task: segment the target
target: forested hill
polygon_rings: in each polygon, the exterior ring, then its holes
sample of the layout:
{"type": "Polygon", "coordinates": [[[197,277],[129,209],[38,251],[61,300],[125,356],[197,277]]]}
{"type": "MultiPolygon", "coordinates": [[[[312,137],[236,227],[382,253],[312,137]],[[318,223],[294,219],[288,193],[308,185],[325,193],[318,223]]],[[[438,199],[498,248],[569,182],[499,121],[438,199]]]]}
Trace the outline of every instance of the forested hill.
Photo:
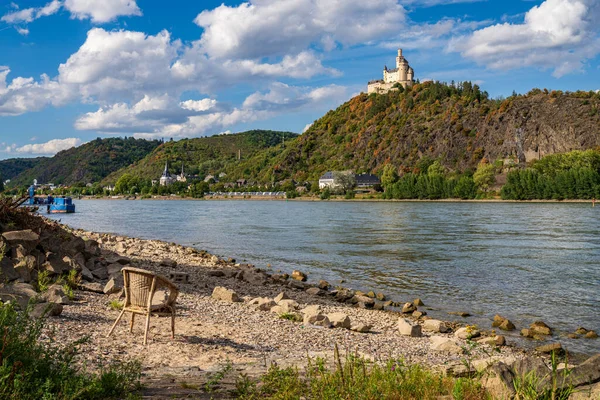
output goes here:
{"type": "Polygon", "coordinates": [[[288,143],[285,149],[268,157],[260,154],[238,166],[235,174],[264,182],[277,181],[291,177],[298,181],[315,180],[325,171],[351,169],[357,172],[381,172],[384,165],[391,164],[400,172],[418,169],[420,160],[438,160],[451,171],[473,170],[483,158],[493,161],[500,159],[512,159],[522,164],[547,154],[559,153],[600,146],[600,94],[593,92],[567,93],[535,89],[525,95],[515,95],[503,100],[493,100],[477,86],[468,82],[455,85],[450,85],[434,82],[426,82],[404,91],[393,92],[383,95],[359,95],[316,121],[309,130],[297,139],[288,143]]]}
{"type": "Polygon", "coordinates": [[[47,159],[46,157],[38,157],[36,158],[14,158],[10,159],[0,160],[0,177],[3,181],[7,180],[11,180],[26,170],[32,168],[41,162],[47,159]]]}
{"type": "Polygon", "coordinates": [[[80,183],[84,184],[98,182],[111,173],[135,162],[141,159],[161,144],[158,140],[151,141],[142,139],[131,138],[115,138],[97,139],[77,147],[62,151],[50,158],[43,159],[30,168],[25,170],[11,180],[10,186],[22,186],[31,184],[35,178],[41,183],[49,183],[71,185],[80,183]]]}
{"type": "Polygon", "coordinates": [[[257,154],[267,149],[271,149],[281,145],[284,140],[288,142],[299,136],[296,133],[264,130],[252,130],[234,134],[225,134],[201,138],[186,139],[166,142],[135,164],[110,174],[103,182],[107,184],[114,184],[119,177],[126,173],[141,179],[158,179],[161,175],[166,163],[169,162],[169,172],[175,174],[180,172],[183,164],[186,175],[198,175],[203,177],[209,174],[227,173],[235,169],[238,164],[238,155],[242,161],[253,158],[257,154]]]}

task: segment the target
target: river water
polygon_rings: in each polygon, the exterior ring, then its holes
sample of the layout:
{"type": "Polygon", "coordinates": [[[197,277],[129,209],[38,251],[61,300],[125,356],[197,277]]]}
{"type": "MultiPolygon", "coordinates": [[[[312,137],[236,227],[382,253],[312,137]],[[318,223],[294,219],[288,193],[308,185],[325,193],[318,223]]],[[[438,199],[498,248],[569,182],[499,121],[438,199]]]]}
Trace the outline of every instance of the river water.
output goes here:
{"type": "MultiPolygon", "coordinates": [[[[270,264],[273,270],[291,271],[296,268],[309,273],[310,280],[326,279],[334,285],[344,280],[344,286],[356,289],[380,291],[397,301],[409,301],[418,296],[430,307],[429,314],[448,320],[461,318],[447,315],[447,311],[466,311],[474,315],[463,321],[489,328],[493,315],[498,313],[512,320],[519,329],[540,318],[563,334],[575,331],[580,326],[600,331],[600,207],[592,208],[590,204],[563,203],[534,203],[327,202],[263,201],[153,201],[86,200],[77,202],[77,214],[52,216],[73,227],[149,239],[158,239],[196,247],[218,255],[252,263],[263,268],[270,264]]],[[[579,339],[574,341],[561,336],[560,341],[568,348],[583,353],[600,352],[600,340],[579,339]]]]}

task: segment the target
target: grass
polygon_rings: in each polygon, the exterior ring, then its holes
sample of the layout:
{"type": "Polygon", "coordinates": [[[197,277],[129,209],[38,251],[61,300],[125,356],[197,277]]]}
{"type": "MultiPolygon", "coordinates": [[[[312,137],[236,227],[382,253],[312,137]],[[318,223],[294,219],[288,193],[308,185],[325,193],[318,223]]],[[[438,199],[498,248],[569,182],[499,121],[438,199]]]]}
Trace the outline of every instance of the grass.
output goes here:
{"type": "Polygon", "coordinates": [[[279,318],[287,320],[294,322],[302,322],[303,320],[301,316],[299,314],[295,313],[283,313],[279,315],[279,318]]]}
{"type": "Polygon", "coordinates": [[[456,379],[442,376],[417,365],[407,365],[401,360],[391,360],[384,364],[373,363],[355,355],[349,355],[342,361],[336,348],[335,366],[329,369],[323,359],[310,360],[304,375],[296,368],[281,368],[273,364],[264,376],[255,381],[246,375],[241,375],[236,382],[235,397],[242,399],[316,399],[331,400],[354,399],[358,400],[385,399],[436,399],[441,396],[451,396],[457,400],[467,400],[486,399],[487,395],[478,381],[466,378],[456,379]]]}
{"type": "Polygon", "coordinates": [[[43,321],[30,318],[27,312],[17,312],[11,304],[0,304],[0,399],[42,400],[106,399],[135,398],[135,392],[139,387],[139,382],[141,367],[139,362],[117,363],[101,367],[99,372],[92,373],[78,363],[79,346],[85,341],[81,340],[64,345],[60,345],[42,340],[43,321]]]}
{"type": "Polygon", "coordinates": [[[116,299],[114,299],[110,301],[108,305],[112,310],[122,310],[123,308],[123,303],[116,299]]]}
{"type": "Polygon", "coordinates": [[[36,281],[37,290],[42,293],[48,290],[48,289],[52,282],[49,276],[49,271],[43,270],[45,271],[40,271],[38,274],[37,283],[36,281]]]}
{"type": "Polygon", "coordinates": [[[207,393],[211,393],[216,389],[227,373],[232,370],[232,364],[229,360],[225,365],[217,372],[210,376],[209,380],[205,383],[204,388],[207,393]]]}
{"type": "MultiPolygon", "coordinates": [[[[543,377],[538,377],[533,371],[522,377],[515,377],[514,386],[516,393],[516,398],[523,400],[568,400],[574,392],[574,388],[570,385],[561,385],[566,381],[571,371],[567,367],[561,371],[558,370],[559,358],[557,352],[553,351],[551,354],[551,372],[550,379],[551,387],[547,387],[542,383],[546,383],[543,377]]],[[[565,356],[565,365],[568,365],[568,358],[565,356]]]]}

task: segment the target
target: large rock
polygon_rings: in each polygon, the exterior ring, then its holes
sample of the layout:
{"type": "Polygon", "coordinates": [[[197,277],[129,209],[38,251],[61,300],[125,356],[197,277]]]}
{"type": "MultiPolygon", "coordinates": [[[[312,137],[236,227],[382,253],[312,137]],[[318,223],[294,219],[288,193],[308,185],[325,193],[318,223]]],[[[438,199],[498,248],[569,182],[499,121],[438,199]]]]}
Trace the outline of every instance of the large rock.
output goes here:
{"type": "Polygon", "coordinates": [[[530,325],[530,332],[534,335],[551,335],[552,333],[552,329],[542,321],[536,321],[530,325]]]}
{"type": "Polygon", "coordinates": [[[104,286],[100,283],[96,282],[83,282],[79,284],[79,289],[95,293],[104,293],[103,288],[104,290],[104,286]]]}
{"type": "Polygon", "coordinates": [[[296,280],[304,282],[307,281],[307,275],[304,273],[298,270],[294,270],[292,273],[291,277],[296,280]]]}
{"type": "Polygon", "coordinates": [[[286,300],[291,298],[284,292],[280,292],[274,299],[275,302],[278,303],[283,300],[286,300]]]}
{"type": "Polygon", "coordinates": [[[284,309],[284,312],[290,312],[295,311],[299,308],[299,304],[294,300],[290,299],[284,299],[286,300],[281,300],[278,302],[276,304],[284,309]]]}
{"type": "Polygon", "coordinates": [[[106,284],[103,289],[104,294],[111,294],[116,293],[122,290],[123,289],[123,285],[115,278],[111,278],[106,284]]]}
{"type": "Polygon", "coordinates": [[[482,338],[477,340],[477,343],[494,347],[497,346],[504,346],[506,343],[506,339],[504,336],[500,335],[494,335],[496,336],[491,336],[482,338]]]}
{"type": "Polygon", "coordinates": [[[106,268],[108,276],[113,276],[117,274],[121,274],[122,268],[124,267],[122,264],[118,263],[113,263],[109,265],[106,268]]]}
{"type": "Polygon", "coordinates": [[[361,305],[361,308],[373,308],[375,301],[374,299],[364,295],[356,295],[351,298],[349,302],[353,304],[357,304],[361,305]]]}
{"type": "Polygon", "coordinates": [[[35,318],[39,318],[51,316],[58,316],[62,313],[63,309],[63,305],[55,303],[40,303],[35,305],[34,305],[29,315],[35,318]]]}
{"type": "Polygon", "coordinates": [[[94,240],[86,240],[84,246],[84,255],[88,258],[100,256],[101,252],[98,242],[94,240]]]}
{"type": "Polygon", "coordinates": [[[330,285],[327,281],[323,280],[320,280],[318,284],[318,287],[323,290],[328,290],[330,286],[330,285]]]}
{"type": "Polygon", "coordinates": [[[213,291],[212,296],[212,297],[219,300],[230,302],[240,302],[242,301],[236,292],[232,290],[222,287],[216,286],[213,291]]]}
{"type": "Polygon", "coordinates": [[[317,314],[321,313],[321,307],[318,305],[310,305],[299,311],[305,315],[310,315],[317,314]]]}
{"type": "Polygon", "coordinates": [[[320,326],[324,327],[329,328],[332,326],[330,321],[329,321],[328,317],[322,314],[318,313],[319,314],[305,314],[303,320],[303,324],[306,325],[311,325],[320,326]]]}
{"type": "Polygon", "coordinates": [[[600,399],[600,382],[595,384],[578,387],[576,391],[569,396],[569,400],[596,400],[600,399]]]}
{"type": "Polygon", "coordinates": [[[454,334],[455,337],[461,339],[465,340],[469,340],[480,336],[480,332],[477,328],[469,326],[465,327],[463,327],[458,329],[454,334]]]}
{"type": "Polygon", "coordinates": [[[81,253],[85,251],[85,241],[80,237],[76,236],[72,236],[70,240],[62,243],[61,249],[63,253],[72,256],[76,255],[77,253],[81,253]]]}
{"type": "Polygon", "coordinates": [[[422,333],[421,326],[413,324],[404,318],[400,317],[397,324],[399,333],[404,336],[417,337],[421,337],[422,333]]]}
{"type": "Polygon", "coordinates": [[[18,279],[22,276],[15,270],[12,259],[7,257],[3,257],[0,263],[1,270],[0,279],[5,282],[10,282],[18,279]]]}
{"type": "Polygon", "coordinates": [[[561,343],[557,342],[556,343],[546,344],[547,345],[537,346],[535,350],[541,353],[550,353],[555,352],[560,353],[563,351],[561,343]]]}
{"type": "Polygon", "coordinates": [[[591,357],[581,364],[573,368],[569,373],[567,383],[575,387],[584,385],[588,385],[600,381],[600,354],[591,357]]]}
{"type": "Polygon", "coordinates": [[[269,298],[263,297],[258,297],[253,299],[247,304],[254,306],[256,306],[256,309],[263,311],[267,311],[272,310],[270,309],[278,304],[273,300],[269,298]]]}
{"type": "Polygon", "coordinates": [[[63,287],[57,284],[53,284],[42,294],[41,298],[47,302],[65,305],[70,304],[70,301],[68,297],[65,293],[63,287]]]}
{"type": "Polygon", "coordinates": [[[364,324],[360,323],[356,323],[350,327],[350,330],[360,333],[367,333],[371,331],[372,327],[372,325],[364,324]]]}
{"type": "Polygon", "coordinates": [[[100,280],[104,280],[108,279],[109,275],[106,267],[102,266],[101,264],[97,264],[98,268],[95,269],[91,271],[92,275],[96,278],[100,280]]]}
{"type": "Polygon", "coordinates": [[[174,259],[165,258],[160,262],[160,266],[162,266],[170,268],[175,268],[177,265],[177,261],[173,260],[174,259]]]}
{"type": "Polygon", "coordinates": [[[430,341],[431,349],[437,351],[443,351],[452,353],[457,354],[464,354],[464,349],[458,345],[454,339],[438,336],[431,336],[430,341]]]}
{"type": "Polygon", "coordinates": [[[47,271],[51,274],[56,275],[60,275],[70,270],[70,266],[64,262],[63,257],[61,257],[56,253],[48,253],[46,256],[46,262],[42,263],[42,268],[47,271]]]}
{"type": "Polygon", "coordinates": [[[499,315],[495,315],[494,318],[492,325],[493,327],[497,327],[502,330],[511,331],[515,329],[515,325],[509,320],[506,318],[499,315]]]}
{"type": "Polygon", "coordinates": [[[514,385],[514,377],[511,370],[506,364],[501,362],[494,364],[489,368],[488,368],[481,379],[482,385],[491,396],[495,399],[512,399],[516,393],[514,385]]]}
{"type": "Polygon", "coordinates": [[[325,294],[325,292],[317,287],[312,287],[307,289],[306,288],[306,293],[310,295],[317,296],[321,296],[325,294]]]}
{"type": "Polygon", "coordinates": [[[446,324],[442,321],[433,319],[429,319],[424,321],[423,326],[422,325],[423,330],[432,332],[441,333],[445,333],[449,331],[449,329],[446,324]]]}
{"type": "Polygon", "coordinates": [[[348,329],[351,327],[351,323],[350,319],[346,314],[338,312],[334,313],[327,314],[327,317],[331,323],[334,328],[343,328],[348,329]]]}
{"type": "Polygon", "coordinates": [[[31,299],[37,297],[38,293],[34,289],[32,285],[25,283],[21,283],[17,282],[13,284],[0,284],[0,300],[4,302],[11,302],[18,305],[22,310],[26,309],[31,299]]]}
{"type": "Polygon", "coordinates": [[[407,314],[412,313],[417,310],[417,307],[412,303],[408,303],[408,302],[404,304],[402,308],[402,313],[403,313],[407,314]]]}
{"type": "Polygon", "coordinates": [[[11,247],[16,247],[20,245],[24,248],[26,252],[33,250],[37,245],[40,239],[39,235],[31,230],[22,230],[18,231],[12,231],[3,233],[2,236],[6,242],[8,242],[11,247]]]}

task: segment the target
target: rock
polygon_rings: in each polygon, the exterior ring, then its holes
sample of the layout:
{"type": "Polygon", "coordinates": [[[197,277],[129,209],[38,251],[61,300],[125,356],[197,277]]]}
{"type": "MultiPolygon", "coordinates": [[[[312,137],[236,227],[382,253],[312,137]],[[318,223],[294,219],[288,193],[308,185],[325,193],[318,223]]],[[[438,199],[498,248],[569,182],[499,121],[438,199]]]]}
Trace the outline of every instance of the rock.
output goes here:
{"type": "Polygon", "coordinates": [[[20,259],[25,257],[29,255],[29,250],[25,249],[24,245],[18,244],[17,246],[12,249],[12,258],[15,259],[20,259]]]}
{"type": "Polygon", "coordinates": [[[274,301],[277,303],[281,302],[279,301],[290,299],[290,297],[284,292],[282,292],[274,298],[274,301]]]}
{"type": "Polygon", "coordinates": [[[334,328],[343,328],[348,329],[351,327],[351,323],[350,319],[346,314],[338,312],[334,313],[331,313],[326,315],[329,320],[334,328]]]}
{"type": "Polygon", "coordinates": [[[318,284],[318,287],[323,290],[328,290],[330,286],[330,285],[327,281],[323,280],[320,280],[318,284]]]}
{"type": "Polygon", "coordinates": [[[414,299],[412,304],[416,307],[424,306],[424,305],[423,301],[419,298],[415,298],[417,299],[414,299]]]}
{"type": "Polygon", "coordinates": [[[583,385],[587,385],[598,382],[600,379],[600,354],[591,357],[581,364],[575,367],[571,370],[569,374],[567,383],[574,387],[578,387],[583,385]]]}
{"type": "Polygon", "coordinates": [[[384,301],[386,300],[386,296],[382,293],[380,292],[376,294],[375,298],[380,301],[384,301]]]}
{"type": "Polygon", "coordinates": [[[481,332],[474,327],[468,326],[467,327],[463,327],[458,329],[454,334],[455,337],[464,340],[476,338],[480,336],[481,332]]]}
{"type": "Polygon", "coordinates": [[[425,320],[422,326],[423,330],[428,331],[439,333],[445,333],[449,331],[449,329],[446,324],[442,321],[433,319],[428,319],[430,320],[425,320]]]}
{"type": "Polygon", "coordinates": [[[127,257],[121,255],[115,254],[111,254],[110,256],[106,258],[106,262],[109,264],[115,264],[117,263],[123,265],[131,264],[131,259],[127,257]]]}
{"type": "Polygon", "coordinates": [[[331,324],[327,316],[324,315],[319,313],[320,314],[305,314],[303,320],[303,324],[306,325],[314,325],[329,328],[331,327],[331,324]]]}
{"type": "Polygon", "coordinates": [[[62,257],[55,253],[48,253],[46,256],[46,262],[42,263],[42,268],[46,270],[52,274],[59,275],[67,272],[71,268],[68,264],[64,262],[62,257]]]}
{"type": "Polygon", "coordinates": [[[12,231],[3,233],[2,236],[6,242],[8,242],[11,247],[17,247],[21,245],[27,254],[37,246],[40,236],[36,233],[29,229],[28,230],[12,231]]]}
{"type": "Polygon", "coordinates": [[[94,240],[86,240],[84,246],[84,255],[88,258],[100,256],[101,252],[98,242],[94,240]]]}
{"type": "Polygon", "coordinates": [[[104,287],[103,290],[104,294],[110,294],[115,293],[123,289],[123,286],[119,284],[119,283],[116,278],[111,278],[104,287]]]}
{"type": "Polygon", "coordinates": [[[317,287],[313,287],[306,289],[306,293],[311,294],[309,295],[320,296],[324,294],[324,293],[322,290],[317,287]]]}
{"type": "Polygon", "coordinates": [[[304,282],[307,281],[307,275],[302,272],[298,270],[294,270],[292,273],[291,277],[295,280],[304,282]]]}
{"type": "Polygon", "coordinates": [[[409,314],[407,313],[411,313],[417,310],[416,306],[412,303],[408,303],[408,302],[404,304],[402,308],[402,313],[409,314]]]}
{"type": "Polygon", "coordinates": [[[506,344],[506,340],[504,336],[500,335],[494,335],[496,336],[485,337],[477,340],[477,342],[483,345],[486,345],[494,347],[499,346],[497,347],[503,346],[506,344]]]}
{"type": "Polygon", "coordinates": [[[452,353],[457,354],[464,354],[464,349],[459,346],[454,340],[449,338],[438,336],[431,336],[430,339],[430,346],[432,350],[437,351],[443,351],[452,353]]]}
{"type": "MultiPolygon", "coordinates": [[[[384,306],[383,303],[379,302],[375,302],[374,306],[373,304],[373,309],[376,310],[384,310],[384,306]]],[[[367,308],[367,306],[362,303],[358,303],[358,306],[361,307],[367,308]]]]}
{"type": "Polygon", "coordinates": [[[51,316],[58,316],[62,313],[63,309],[63,305],[54,303],[40,303],[35,305],[34,305],[29,315],[35,318],[39,318],[51,316]]]}
{"type": "Polygon", "coordinates": [[[374,299],[376,295],[374,291],[370,291],[366,293],[366,296],[370,298],[374,299]]]}
{"type": "Polygon", "coordinates": [[[61,252],[68,255],[73,256],[78,253],[81,253],[85,251],[85,241],[81,238],[77,236],[71,236],[70,240],[62,243],[61,248],[61,252]]]}
{"type": "Polygon", "coordinates": [[[400,334],[405,336],[416,337],[422,337],[421,325],[414,325],[410,322],[404,318],[400,317],[398,321],[398,329],[400,334]]]}
{"type": "Polygon", "coordinates": [[[218,269],[219,270],[215,269],[216,270],[210,270],[205,273],[209,276],[216,277],[221,277],[225,276],[225,274],[222,270],[218,269]]]}
{"type": "Polygon", "coordinates": [[[284,283],[285,282],[289,279],[289,275],[287,274],[273,274],[271,277],[272,280],[276,282],[284,283]]]}
{"type": "Polygon", "coordinates": [[[272,310],[270,309],[278,304],[273,300],[269,298],[263,297],[257,297],[249,302],[248,304],[251,305],[256,306],[257,309],[261,311],[267,311],[272,310]]]}
{"type": "Polygon", "coordinates": [[[219,300],[230,302],[240,302],[242,301],[239,297],[237,293],[232,290],[222,287],[219,286],[215,287],[211,296],[212,297],[219,300]]]}
{"type": "Polygon", "coordinates": [[[93,276],[94,277],[100,280],[104,280],[108,279],[108,275],[109,277],[106,267],[100,267],[98,268],[91,271],[91,272],[93,276]]]}
{"type": "Polygon", "coordinates": [[[1,272],[0,277],[3,282],[10,282],[18,279],[22,276],[15,270],[12,259],[7,257],[3,257],[0,263],[1,272]]]}
{"type": "Polygon", "coordinates": [[[536,379],[531,383],[535,383],[535,390],[542,391],[547,388],[551,378],[551,370],[549,369],[541,358],[528,356],[514,361],[511,368],[514,376],[522,382],[528,380],[532,375],[536,379]]]}
{"type": "Polygon", "coordinates": [[[177,261],[168,258],[166,258],[162,260],[161,259],[160,266],[162,266],[170,268],[175,268],[177,265],[177,261]]]}
{"type": "MultiPolygon", "coordinates": [[[[27,283],[31,281],[32,280],[32,276],[31,271],[33,270],[29,268],[26,261],[23,261],[26,259],[24,259],[20,262],[15,266],[14,265],[14,270],[22,281],[27,283]]],[[[28,256],[26,257],[30,257],[32,256],[28,256]]],[[[4,271],[3,274],[4,276],[4,271]]]]}
{"type": "Polygon", "coordinates": [[[456,315],[461,317],[466,318],[470,316],[471,316],[471,314],[467,312],[455,311],[457,312],[449,312],[448,314],[452,315],[456,315]]]}
{"type": "Polygon", "coordinates": [[[542,353],[551,353],[555,351],[561,353],[563,350],[562,346],[560,342],[555,342],[557,343],[553,343],[540,346],[536,347],[535,351],[542,353]]]}
{"type": "Polygon", "coordinates": [[[533,335],[537,334],[542,335],[551,335],[552,331],[550,327],[543,322],[541,321],[536,321],[530,325],[530,331],[533,335]]]}
{"type": "Polygon", "coordinates": [[[585,335],[585,338],[590,339],[594,339],[598,338],[598,334],[595,331],[591,330],[592,331],[588,331],[585,335]]]}
{"type": "Polygon", "coordinates": [[[371,331],[372,325],[358,323],[356,324],[351,326],[350,329],[350,330],[361,333],[367,333],[371,331]]]}
{"type": "Polygon", "coordinates": [[[574,332],[579,335],[583,335],[587,334],[588,330],[587,329],[583,327],[580,327],[574,332]]]}
{"type": "Polygon", "coordinates": [[[596,400],[600,399],[600,383],[595,383],[597,384],[582,386],[578,387],[575,392],[570,395],[569,400],[596,400]]]}
{"type": "Polygon", "coordinates": [[[412,316],[417,319],[418,319],[428,314],[426,312],[417,310],[412,313],[412,316]]]}
{"type": "Polygon", "coordinates": [[[493,399],[512,399],[516,393],[514,386],[514,377],[510,369],[506,364],[499,362],[491,366],[481,378],[482,386],[485,388],[486,392],[490,394],[493,399]]]}
{"type": "Polygon", "coordinates": [[[310,305],[304,308],[305,309],[300,310],[300,312],[306,315],[309,314],[317,314],[321,313],[321,307],[318,305],[310,305]]]}
{"type": "Polygon", "coordinates": [[[345,302],[353,298],[355,294],[351,291],[346,289],[341,289],[343,290],[338,290],[335,294],[335,300],[339,302],[345,302]]]}
{"type": "Polygon", "coordinates": [[[290,280],[288,283],[288,287],[301,290],[304,290],[306,286],[305,285],[304,283],[298,280],[290,280]]]}
{"type": "Polygon", "coordinates": [[[4,302],[9,302],[16,303],[21,310],[25,310],[28,306],[31,299],[37,297],[38,293],[34,289],[32,285],[25,283],[17,282],[13,284],[0,284],[0,300],[4,302]]]}
{"type": "Polygon", "coordinates": [[[82,290],[88,291],[96,293],[104,293],[103,289],[104,287],[105,286],[100,283],[94,282],[89,283],[85,282],[83,282],[79,284],[79,288],[82,290]]]}
{"type": "Polygon", "coordinates": [[[41,298],[47,302],[65,305],[70,304],[70,300],[66,295],[64,291],[63,287],[57,284],[53,284],[42,294],[41,298]]]}
{"type": "Polygon", "coordinates": [[[294,300],[288,299],[284,299],[286,300],[281,300],[278,302],[276,302],[277,305],[283,308],[284,312],[288,313],[296,310],[299,308],[299,304],[294,300]]]}
{"type": "Polygon", "coordinates": [[[117,274],[120,275],[123,267],[123,265],[119,263],[113,263],[109,265],[106,268],[108,276],[113,276],[117,274]]]}
{"type": "Polygon", "coordinates": [[[510,320],[506,319],[498,326],[499,329],[507,331],[511,331],[515,329],[515,326],[510,320]]]}
{"type": "Polygon", "coordinates": [[[362,308],[373,308],[375,301],[374,299],[367,296],[359,295],[354,295],[349,301],[350,303],[355,304],[361,304],[362,302],[362,308]]]}
{"type": "Polygon", "coordinates": [[[94,277],[92,273],[88,268],[84,266],[81,270],[80,274],[81,274],[82,279],[83,279],[90,282],[94,281],[94,277]]]}

